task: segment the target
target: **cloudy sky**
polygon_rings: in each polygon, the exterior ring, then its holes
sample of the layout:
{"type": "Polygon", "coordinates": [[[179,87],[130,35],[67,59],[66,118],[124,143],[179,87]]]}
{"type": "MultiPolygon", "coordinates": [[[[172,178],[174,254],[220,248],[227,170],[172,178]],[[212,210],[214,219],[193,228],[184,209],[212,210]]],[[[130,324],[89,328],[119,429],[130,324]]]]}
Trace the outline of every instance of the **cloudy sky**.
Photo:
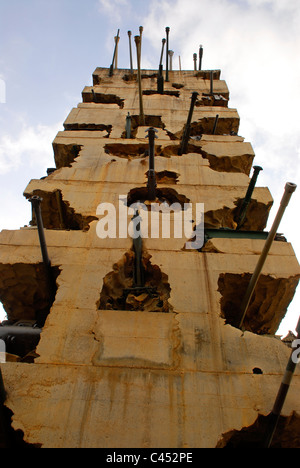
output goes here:
{"type": "MultiPolygon", "coordinates": [[[[47,167],[54,167],[52,142],[71,109],[81,101],[81,93],[84,86],[92,84],[91,76],[96,66],[109,67],[112,59],[115,34],[120,27],[119,67],[129,68],[128,38],[127,31],[138,34],[140,25],[144,26],[142,62],[143,68],[157,68],[166,25],[170,27],[170,48],[174,50],[173,65],[177,69],[180,55],[183,69],[193,69],[193,53],[197,52],[201,43],[204,48],[203,69],[221,69],[230,90],[230,107],[237,108],[241,118],[239,134],[252,143],[256,156],[255,163],[264,167],[257,185],[269,187],[274,199],[268,229],[272,224],[287,181],[298,183],[300,172],[300,138],[298,110],[300,106],[300,0],[25,0],[0,0],[0,229],[16,229],[27,224],[30,218],[30,205],[23,198],[22,194],[30,179],[44,177],[47,167]]],[[[279,228],[293,245],[299,259],[300,255],[299,217],[300,187],[297,188],[279,228]]],[[[283,334],[295,329],[300,311],[300,292],[298,292],[279,331],[283,334]]]]}

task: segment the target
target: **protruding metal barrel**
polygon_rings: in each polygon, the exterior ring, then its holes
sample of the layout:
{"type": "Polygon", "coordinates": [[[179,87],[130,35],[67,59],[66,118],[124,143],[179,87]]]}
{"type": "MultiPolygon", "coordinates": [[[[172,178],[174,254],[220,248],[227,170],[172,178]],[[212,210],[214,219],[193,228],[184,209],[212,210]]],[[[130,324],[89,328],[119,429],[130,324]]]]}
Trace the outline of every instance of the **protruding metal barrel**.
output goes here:
{"type": "Polygon", "coordinates": [[[162,63],[159,67],[159,71],[157,79],[157,92],[161,94],[164,94],[164,82],[163,71],[163,67],[162,63]]]}
{"type": "Polygon", "coordinates": [[[145,125],[145,119],[143,105],[142,87],[141,76],[141,69],[140,65],[141,53],[141,37],[139,36],[135,36],[135,40],[137,52],[138,75],[139,96],[139,104],[140,110],[139,121],[139,125],[145,125]]]}
{"type": "Polygon", "coordinates": [[[151,127],[146,131],[148,131],[149,145],[149,163],[148,182],[147,186],[148,190],[148,198],[151,202],[152,201],[156,199],[156,189],[157,187],[155,171],[155,140],[157,131],[155,128],[151,127]]]}
{"type": "Polygon", "coordinates": [[[249,184],[247,192],[242,204],[240,211],[236,229],[239,230],[242,226],[245,220],[248,209],[257,180],[259,174],[263,169],[262,167],[258,166],[254,166],[253,168],[254,170],[253,175],[249,184]]]}
{"type": "MultiPolygon", "coordinates": [[[[281,384],[271,413],[269,417],[268,427],[267,428],[263,448],[270,448],[278,425],[279,420],[290,386],[296,367],[298,362],[294,356],[294,349],[291,353],[284,375],[281,384]]],[[[296,330],[297,334],[296,340],[300,340],[300,317],[298,323],[296,330]]]]}
{"type": "Polygon", "coordinates": [[[199,52],[199,70],[202,70],[202,65],[203,51],[203,47],[204,46],[200,45],[199,52]]]}
{"type": "Polygon", "coordinates": [[[48,253],[46,242],[42,217],[41,210],[41,203],[43,199],[37,196],[34,196],[29,199],[29,202],[31,202],[36,219],[39,237],[42,256],[44,264],[47,269],[50,268],[51,264],[50,259],[48,253]]]}
{"type": "Polygon", "coordinates": [[[130,139],[131,137],[132,120],[132,118],[129,112],[128,111],[128,115],[126,117],[126,139],[130,139]]]}
{"type": "Polygon", "coordinates": [[[197,71],[197,55],[195,52],[193,55],[194,67],[194,71],[197,71]]]}
{"type": "Polygon", "coordinates": [[[49,256],[45,237],[44,228],[41,211],[41,207],[42,197],[34,196],[29,199],[32,205],[36,219],[39,238],[42,256],[48,283],[48,289],[49,301],[53,302],[55,295],[55,279],[52,272],[51,266],[51,262],[49,256]]]}
{"type": "Polygon", "coordinates": [[[215,135],[217,130],[217,127],[219,119],[219,114],[217,114],[215,120],[213,129],[212,134],[215,135]]]}
{"type": "Polygon", "coordinates": [[[133,66],[132,49],[131,40],[132,32],[130,31],[128,31],[129,43],[130,62],[130,73],[133,74],[133,66]]]}
{"type": "Polygon", "coordinates": [[[276,216],[260,257],[254,272],[252,276],[244,298],[241,305],[241,318],[239,327],[241,330],[245,319],[248,308],[256,286],[267,257],[276,234],[283,215],[293,193],[296,189],[298,185],[291,183],[286,183],[285,190],[276,216]]]}
{"type": "Polygon", "coordinates": [[[115,38],[116,49],[114,50],[116,50],[114,62],[114,69],[117,69],[118,67],[118,46],[120,38],[121,37],[117,36],[115,38]]]}
{"type": "Polygon", "coordinates": [[[181,155],[187,152],[187,147],[190,135],[190,130],[191,122],[195,105],[197,98],[199,94],[198,92],[193,92],[192,95],[191,99],[191,103],[187,121],[183,134],[182,140],[180,148],[177,155],[181,155]]]}
{"type": "Polygon", "coordinates": [[[164,48],[166,43],[166,39],[164,37],[162,40],[162,47],[160,61],[160,65],[164,64],[163,63],[163,58],[164,48]]]}
{"type": "Polygon", "coordinates": [[[170,28],[168,27],[166,27],[166,45],[167,43],[166,52],[166,80],[164,81],[168,82],[169,80],[169,36],[170,28]]]}
{"type": "MultiPolygon", "coordinates": [[[[115,60],[117,49],[118,44],[118,40],[115,40],[115,45],[113,57],[112,63],[110,67],[109,75],[110,77],[113,76],[113,72],[115,60]]],[[[118,29],[118,32],[116,38],[118,39],[119,37],[120,29],[118,29]]]]}

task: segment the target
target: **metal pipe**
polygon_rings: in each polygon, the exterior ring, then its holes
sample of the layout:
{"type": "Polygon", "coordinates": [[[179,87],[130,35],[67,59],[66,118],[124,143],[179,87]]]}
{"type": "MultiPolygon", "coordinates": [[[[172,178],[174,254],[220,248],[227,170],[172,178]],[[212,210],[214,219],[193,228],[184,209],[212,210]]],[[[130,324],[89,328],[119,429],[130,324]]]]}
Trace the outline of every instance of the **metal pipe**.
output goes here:
{"type": "Polygon", "coordinates": [[[169,36],[170,28],[168,27],[166,27],[166,42],[167,46],[166,51],[166,82],[169,82],[169,36]]]}
{"type": "Polygon", "coordinates": [[[159,67],[159,71],[157,79],[157,89],[158,93],[163,94],[164,94],[164,83],[163,70],[163,66],[162,63],[159,67]]]}
{"type": "Polygon", "coordinates": [[[174,51],[170,50],[169,49],[170,64],[170,71],[174,70],[173,69],[173,59],[174,51]]]}
{"type": "Polygon", "coordinates": [[[137,56],[138,72],[138,76],[139,96],[139,105],[140,109],[139,120],[139,125],[145,125],[145,119],[143,105],[142,89],[141,76],[140,60],[141,56],[141,40],[140,36],[135,36],[135,40],[137,51],[137,56]]]}
{"type": "MultiPolygon", "coordinates": [[[[117,46],[117,41],[115,41],[115,45],[113,57],[112,63],[110,67],[109,76],[109,77],[113,76],[113,71],[115,59],[117,46]]],[[[117,37],[119,37],[119,35],[120,29],[118,29],[117,37]]]]}
{"type": "Polygon", "coordinates": [[[142,45],[142,38],[143,30],[143,26],[140,26],[139,29],[141,41],[141,47],[142,45]]]}
{"type": "Polygon", "coordinates": [[[287,182],[285,186],[285,190],[276,216],[260,257],[247,289],[246,293],[241,305],[241,318],[239,326],[240,330],[241,329],[254,291],[264,265],[268,254],[275,237],[278,228],[286,208],[294,191],[295,191],[298,185],[291,183],[287,182]]]}
{"type": "Polygon", "coordinates": [[[46,241],[45,236],[43,223],[41,211],[41,207],[42,197],[34,196],[29,199],[29,202],[31,202],[36,219],[41,250],[44,265],[48,284],[49,299],[50,303],[54,301],[56,289],[56,284],[55,279],[52,272],[51,263],[48,253],[46,241]]]}
{"type": "Polygon", "coordinates": [[[216,132],[219,119],[219,115],[217,113],[215,120],[212,134],[215,135],[216,132]]]}
{"type": "Polygon", "coordinates": [[[157,187],[155,171],[155,141],[157,130],[153,127],[148,128],[148,133],[147,137],[149,138],[149,163],[148,182],[147,186],[148,190],[148,200],[152,201],[156,199],[156,189],[157,187]]]}
{"type": "Polygon", "coordinates": [[[252,196],[257,180],[259,174],[263,169],[263,168],[259,166],[255,166],[253,167],[254,171],[253,175],[249,184],[247,192],[242,204],[240,211],[236,229],[239,230],[242,226],[244,222],[248,209],[252,196]]]}
{"type": "Polygon", "coordinates": [[[37,196],[32,196],[29,200],[31,203],[35,214],[37,225],[42,255],[43,260],[44,264],[47,269],[50,268],[51,264],[50,259],[48,253],[46,242],[42,217],[41,212],[41,203],[43,199],[37,196]]]}
{"type": "Polygon", "coordinates": [[[114,69],[117,69],[118,67],[118,48],[119,40],[120,40],[119,36],[116,36],[115,39],[116,46],[116,50],[114,64],[114,69]]]}
{"type": "Polygon", "coordinates": [[[14,337],[19,336],[25,337],[23,336],[37,337],[41,335],[42,329],[41,328],[37,328],[21,326],[0,326],[0,339],[4,340],[5,341],[8,337],[12,336],[14,337]]]}
{"type": "MultiPolygon", "coordinates": [[[[297,365],[297,361],[293,358],[294,350],[291,353],[280,387],[272,410],[271,414],[270,414],[264,442],[264,448],[270,448],[274,437],[279,420],[290,386],[297,365]]],[[[298,323],[296,330],[297,332],[297,338],[295,339],[300,339],[300,317],[298,323]]]]}
{"type": "Polygon", "coordinates": [[[204,46],[200,45],[199,52],[199,70],[202,70],[202,65],[203,51],[203,47],[204,46]]]}
{"type": "Polygon", "coordinates": [[[193,113],[196,101],[199,94],[198,92],[193,92],[192,95],[191,99],[191,103],[187,121],[183,134],[182,140],[180,148],[178,152],[178,155],[182,155],[182,154],[186,153],[188,142],[190,135],[190,127],[193,113]]]}
{"type": "Polygon", "coordinates": [[[128,115],[126,117],[126,139],[131,139],[131,132],[132,118],[129,112],[128,111],[128,115]]]}
{"type": "Polygon", "coordinates": [[[194,71],[197,71],[197,54],[195,53],[193,54],[194,66],[194,71]]]}
{"type": "Polygon", "coordinates": [[[181,64],[181,56],[179,56],[179,67],[180,73],[182,71],[181,64]]]}
{"type": "Polygon", "coordinates": [[[163,63],[163,58],[164,48],[166,43],[166,39],[164,39],[166,38],[162,39],[162,47],[160,61],[160,65],[164,64],[163,63]]]}
{"type": "Polygon", "coordinates": [[[132,32],[130,31],[128,31],[129,43],[130,60],[130,73],[133,74],[133,64],[132,51],[131,38],[132,32]]]}

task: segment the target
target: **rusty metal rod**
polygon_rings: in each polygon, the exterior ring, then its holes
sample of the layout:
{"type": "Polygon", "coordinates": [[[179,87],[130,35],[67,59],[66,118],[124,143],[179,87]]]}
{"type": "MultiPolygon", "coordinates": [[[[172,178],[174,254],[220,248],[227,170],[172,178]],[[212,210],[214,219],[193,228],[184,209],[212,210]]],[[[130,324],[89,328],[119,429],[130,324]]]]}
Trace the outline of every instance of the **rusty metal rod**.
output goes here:
{"type": "Polygon", "coordinates": [[[135,36],[135,40],[137,52],[138,75],[139,96],[139,105],[140,109],[139,120],[139,125],[143,126],[144,124],[145,126],[145,119],[143,105],[142,85],[141,78],[140,57],[141,59],[141,37],[139,36],[135,36]]]}
{"type": "Polygon", "coordinates": [[[130,73],[133,74],[133,64],[132,51],[131,38],[132,32],[130,31],[128,31],[129,43],[130,60],[130,73]]]}
{"type": "Polygon", "coordinates": [[[255,166],[253,167],[254,171],[251,180],[249,184],[247,192],[242,204],[240,211],[236,229],[239,230],[242,226],[245,220],[248,209],[252,196],[257,180],[259,174],[263,169],[263,168],[259,166],[255,166]]]}
{"type": "MultiPolygon", "coordinates": [[[[272,410],[271,414],[270,414],[264,442],[264,448],[270,448],[276,431],[282,410],[287,396],[294,373],[298,362],[293,358],[294,350],[291,353],[280,387],[272,410]]],[[[297,332],[297,338],[295,339],[300,339],[300,317],[298,323],[296,330],[297,332]]]]}
{"type": "Polygon", "coordinates": [[[195,53],[193,54],[194,66],[194,71],[197,71],[197,54],[195,53]]]}
{"type": "Polygon", "coordinates": [[[129,112],[128,111],[128,115],[126,117],[126,139],[131,139],[131,132],[132,122],[132,118],[129,112]]]}
{"type": "Polygon", "coordinates": [[[187,147],[190,135],[190,127],[194,109],[197,98],[199,94],[198,92],[193,92],[192,95],[191,99],[191,103],[187,121],[183,134],[183,135],[180,148],[177,155],[181,155],[187,152],[187,147]]]}
{"type": "Polygon", "coordinates": [[[45,237],[44,228],[41,211],[41,207],[42,197],[34,196],[29,199],[29,201],[32,205],[35,215],[36,219],[39,238],[41,251],[44,265],[48,284],[49,301],[53,303],[55,296],[56,286],[55,279],[52,272],[51,263],[49,256],[45,237]]]}
{"type": "Polygon", "coordinates": [[[162,47],[160,61],[160,65],[164,64],[163,63],[163,58],[164,48],[166,43],[166,39],[164,37],[162,40],[162,47]]]}
{"type": "Polygon", "coordinates": [[[215,120],[213,129],[212,134],[215,135],[216,133],[218,123],[219,119],[219,114],[217,114],[215,120]]]}
{"type": "Polygon", "coordinates": [[[120,38],[121,37],[117,36],[115,37],[116,49],[114,64],[114,69],[117,69],[118,67],[118,46],[120,38]]]}
{"type": "MultiPolygon", "coordinates": [[[[113,76],[113,71],[115,60],[116,53],[118,41],[115,40],[115,45],[113,57],[112,63],[110,67],[109,75],[110,77],[113,76]]],[[[116,35],[117,39],[119,37],[120,29],[118,29],[117,36],[116,35]]]]}
{"type": "Polygon", "coordinates": [[[168,27],[166,27],[166,45],[167,43],[166,52],[166,82],[169,82],[169,36],[170,28],[168,27]]]}
{"type": "Polygon", "coordinates": [[[291,183],[286,183],[286,184],[284,193],[276,216],[260,257],[247,289],[246,293],[241,305],[241,318],[239,327],[241,330],[245,319],[248,308],[256,286],[260,276],[267,257],[273,242],[283,215],[293,193],[296,189],[298,185],[291,183]]]}
{"type": "Polygon", "coordinates": [[[199,69],[201,72],[202,68],[202,64],[203,52],[203,47],[204,46],[200,45],[199,52],[199,69]]]}
{"type": "Polygon", "coordinates": [[[161,94],[164,94],[164,82],[163,71],[163,67],[162,63],[159,67],[159,71],[157,79],[157,92],[161,94]]]}
{"type": "Polygon", "coordinates": [[[156,191],[157,185],[155,171],[155,140],[157,131],[154,127],[150,127],[147,131],[148,131],[148,135],[147,136],[149,140],[149,163],[148,182],[147,186],[148,190],[148,200],[152,201],[156,199],[156,191]]]}

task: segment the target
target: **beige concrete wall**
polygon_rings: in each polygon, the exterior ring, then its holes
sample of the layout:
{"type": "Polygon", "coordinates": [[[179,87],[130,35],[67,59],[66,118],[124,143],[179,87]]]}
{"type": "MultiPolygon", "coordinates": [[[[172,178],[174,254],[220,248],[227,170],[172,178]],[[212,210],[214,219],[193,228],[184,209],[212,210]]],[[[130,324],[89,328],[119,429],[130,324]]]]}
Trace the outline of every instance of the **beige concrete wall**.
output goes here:
{"type": "MultiPolygon", "coordinates": [[[[23,430],[25,441],[47,447],[164,447],[168,448],[215,447],[225,433],[252,425],[259,414],[267,415],[271,410],[291,351],[275,336],[240,331],[222,316],[220,278],[224,273],[242,276],[253,272],[264,244],[262,239],[211,239],[202,252],[184,250],[185,239],[144,239],[144,253],[151,255],[150,262],[166,276],[170,288],[169,313],[140,310],[98,310],[104,280],[132,247],[131,239],[99,239],[96,233],[97,219],[90,222],[88,230],[46,229],[45,234],[52,265],[59,267],[56,298],[41,335],[34,364],[8,363],[1,367],[8,396],[6,404],[13,412],[13,428],[23,430]],[[261,375],[253,374],[255,368],[261,369],[261,375]]],[[[122,105],[83,103],[66,119],[70,124],[103,123],[114,126],[108,139],[103,131],[68,130],[57,135],[54,142],[55,157],[60,169],[45,179],[31,181],[25,191],[26,196],[61,191],[63,201],[73,210],[70,216],[95,217],[98,204],[102,202],[118,203],[119,194],[128,194],[132,189],[146,185],[147,157],[136,149],[137,144],[147,147],[144,128],[139,127],[136,139],[128,140],[121,138],[128,110],[138,113],[137,83],[123,81],[124,71],[119,71],[108,80],[108,70],[96,69],[94,90],[104,95],[116,95],[124,101],[122,105]],[[69,151],[75,145],[79,146],[78,155],[69,151]]],[[[165,129],[160,129],[156,145],[160,152],[155,159],[157,172],[170,171],[177,175],[176,182],[162,183],[159,187],[172,188],[195,203],[205,203],[206,222],[217,227],[234,228],[234,210],[245,195],[254,154],[252,147],[241,136],[204,134],[200,141],[189,141],[194,145],[187,155],[177,156],[174,148],[180,141],[171,139],[165,129]]],[[[280,280],[280,288],[274,293],[260,291],[260,301],[276,312],[274,320],[281,320],[300,276],[300,268],[290,243],[275,241],[262,273],[272,281],[280,280]]],[[[180,96],[145,96],[145,109],[153,115],[161,115],[168,131],[174,134],[183,129],[189,106],[190,93],[195,90],[202,94],[209,91],[209,80],[189,72],[173,72],[166,90],[176,90],[171,83],[181,83],[180,96]]],[[[39,264],[41,257],[36,227],[15,231],[2,231],[0,238],[1,264],[39,264]]],[[[263,229],[273,200],[267,188],[257,186],[254,192],[254,202],[247,220],[248,229],[263,229]]],[[[195,120],[204,119],[219,112],[230,127],[232,118],[238,121],[237,111],[226,108],[196,107],[195,120]]],[[[299,399],[300,373],[297,369],[284,410],[286,417],[294,411],[300,413],[299,399]]],[[[228,95],[227,85],[221,80],[214,79],[215,90],[228,95]]],[[[271,327],[272,321],[263,308],[259,321],[271,327]]],[[[155,78],[144,78],[148,89],[155,90],[155,78]]],[[[58,208],[47,206],[54,201],[48,196],[43,212],[58,208]]],[[[90,88],[85,88],[83,94],[89,96],[90,88]]],[[[0,283],[1,292],[5,293],[5,284],[0,283]]]]}

